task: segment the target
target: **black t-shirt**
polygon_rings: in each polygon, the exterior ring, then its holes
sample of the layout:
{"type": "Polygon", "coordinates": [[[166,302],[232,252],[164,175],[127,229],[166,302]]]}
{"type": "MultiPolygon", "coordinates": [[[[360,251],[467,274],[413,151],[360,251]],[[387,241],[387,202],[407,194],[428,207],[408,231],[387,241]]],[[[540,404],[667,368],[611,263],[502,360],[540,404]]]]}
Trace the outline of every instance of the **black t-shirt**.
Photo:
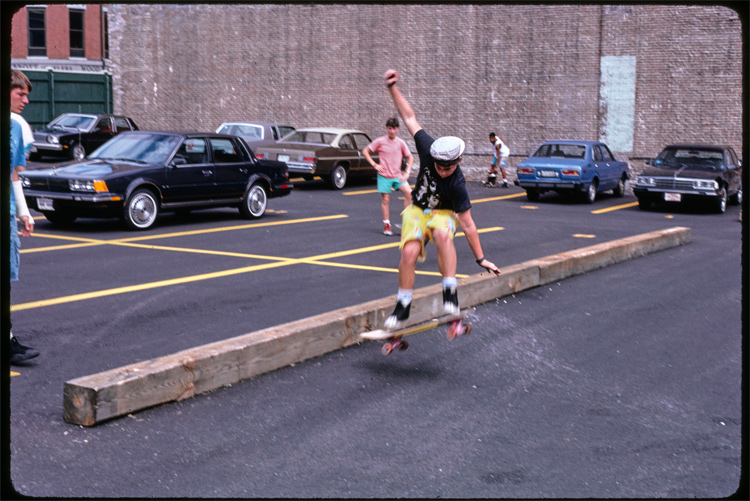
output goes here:
{"type": "Polygon", "coordinates": [[[463,174],[459,165],[451,175],[446,178],[440,177],[435,168],[433,159],[430,153],[430,147],[435,140],[421,128],[414,136],[415,143],[420,161],[420,168],[415,185],[412,191],[412,200],[413,204],[423,209],[441,209],[452,210],[457,213],[465,212],[471,208],[471,204],[463,174]]]}

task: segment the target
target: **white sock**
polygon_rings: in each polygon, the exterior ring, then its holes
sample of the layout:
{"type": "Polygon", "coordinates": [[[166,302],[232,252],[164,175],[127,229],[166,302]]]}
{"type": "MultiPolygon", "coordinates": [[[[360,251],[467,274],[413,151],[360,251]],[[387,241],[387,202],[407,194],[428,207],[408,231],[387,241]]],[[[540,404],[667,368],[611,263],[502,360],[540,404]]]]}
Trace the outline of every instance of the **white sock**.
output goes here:
{"type": "Polygon", "coordinates": [[[404,290],[406,289],[400,289],[399,287],[398,293],[397,300],[402,303],[402,305],[406,306],[411,303],[412,299],[412,290],[410,289],[404,290]]]}
{"type": "Polygon", "coordinates": [[[442,279],[442,283],[443,289],[456,289],[457,287],[457,281],[456,277],[445,277],[442,279]]]}

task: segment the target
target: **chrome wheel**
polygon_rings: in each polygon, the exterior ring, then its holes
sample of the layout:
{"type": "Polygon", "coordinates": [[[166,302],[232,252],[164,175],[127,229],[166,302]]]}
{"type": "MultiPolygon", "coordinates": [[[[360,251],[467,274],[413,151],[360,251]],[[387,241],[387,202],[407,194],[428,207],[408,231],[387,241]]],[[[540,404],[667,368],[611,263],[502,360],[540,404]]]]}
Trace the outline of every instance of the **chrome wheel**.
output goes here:
{"type": "Polygon", "coordinates": [[[260,184],[254,184],[248,191],[240,207],[240,211],[243,216],[247,218],[260,218],[265,212],[267,207],[268,197],[265,188],[260,184]]]}
{"type": "Polygon", "coordinates": [[[73,160],[80,161],[84,159],[86,155],[85,148],[79,143],[75,143],[71,150],[71,155],[73,160]]]}
{"type": "Polygon", "coordinates": [[[716,211],[721,214],[725,213],[727,205],[727,193],[726,188],[724,188],[716,202],[716,211]]]}
{"type": "Polygon", "coordinates": [[[155,195],[149,190],[142,189],[135,192],[131,195],[124,209],[123,219],[129,228],[137,230],[142,230],[151,227],[155,221],[158,214],[158,203],[155,195]]]}
{"type": "Polygon", "coordinates": [[[625,179],[620,179],[617,186],[613,189],[613,193],[615,197],[620,197],[624,196],[625,190],[625,179]]]}
{"type": "Polygon", "coordinates": [[[585,195],[586,199],[586,202],[591,204],[595,201],[597,190],[597,181],[593,180],[590,184],[586,191],[585,195]]]}
{"type": "Polygon", "coordinates": [[[345,186],[347,179],[347,173],[345,168],[341,165],[337,165],[331,173],[329,181],[331,185],[334,189],[341,189],[345,186]]]}

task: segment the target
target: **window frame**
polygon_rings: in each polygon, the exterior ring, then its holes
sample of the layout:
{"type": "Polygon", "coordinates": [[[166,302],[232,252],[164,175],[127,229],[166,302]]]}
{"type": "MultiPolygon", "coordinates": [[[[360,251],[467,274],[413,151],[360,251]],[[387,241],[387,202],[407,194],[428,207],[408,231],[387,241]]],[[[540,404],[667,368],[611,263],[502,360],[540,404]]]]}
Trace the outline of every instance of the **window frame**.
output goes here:
{"type": "Polygon", "coordinates": [[[68,9],[69,33],[69,58],[86,58],[85,35],[85,9],[69,7],[68,9]],[[74,15],[80,15],[81,28],[74,30],[72,21],[74,15]],[[73,42],[74,34],[80,34],[80,47],[74,47],[73,42]]]}
{"type": "Polygon", "coordinates": [[[27,6],[27,48],[29,57],[47,57],[46,30],[46,6],[37,6],[33,7],[27,6]],[[32,14],[41,14],[42,28],[37,28],[31,26],[32,14]],[[41,36],[43,40],[43,45],[33,45],[32,35],[41,31],[41,36]]]}

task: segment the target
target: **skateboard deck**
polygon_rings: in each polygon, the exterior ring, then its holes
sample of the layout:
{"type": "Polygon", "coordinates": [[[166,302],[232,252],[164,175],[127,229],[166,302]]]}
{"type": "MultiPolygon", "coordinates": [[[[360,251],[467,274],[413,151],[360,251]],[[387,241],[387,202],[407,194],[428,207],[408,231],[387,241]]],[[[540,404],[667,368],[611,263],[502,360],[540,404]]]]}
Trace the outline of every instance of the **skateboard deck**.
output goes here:
{"type": "Polygon", "coordinates": [[[381,351],[386,355],[390,354],[396,348],[403,350],[408,349],[408,343],[400,338],[404,336],[426,331],[437,327],[444,324],[450,324],[446,335],[449,340],[453,340],[456,336],[469,334],[471,330],[471,324],[463,322],[464,318],[469,314],[469,310],[463,310],[457,315],[446,315],[424,322],[391,330],[385,329],[379,329],[362,333],[360,337],[364,339],[377,340],[387,340],[381,351]]]}

